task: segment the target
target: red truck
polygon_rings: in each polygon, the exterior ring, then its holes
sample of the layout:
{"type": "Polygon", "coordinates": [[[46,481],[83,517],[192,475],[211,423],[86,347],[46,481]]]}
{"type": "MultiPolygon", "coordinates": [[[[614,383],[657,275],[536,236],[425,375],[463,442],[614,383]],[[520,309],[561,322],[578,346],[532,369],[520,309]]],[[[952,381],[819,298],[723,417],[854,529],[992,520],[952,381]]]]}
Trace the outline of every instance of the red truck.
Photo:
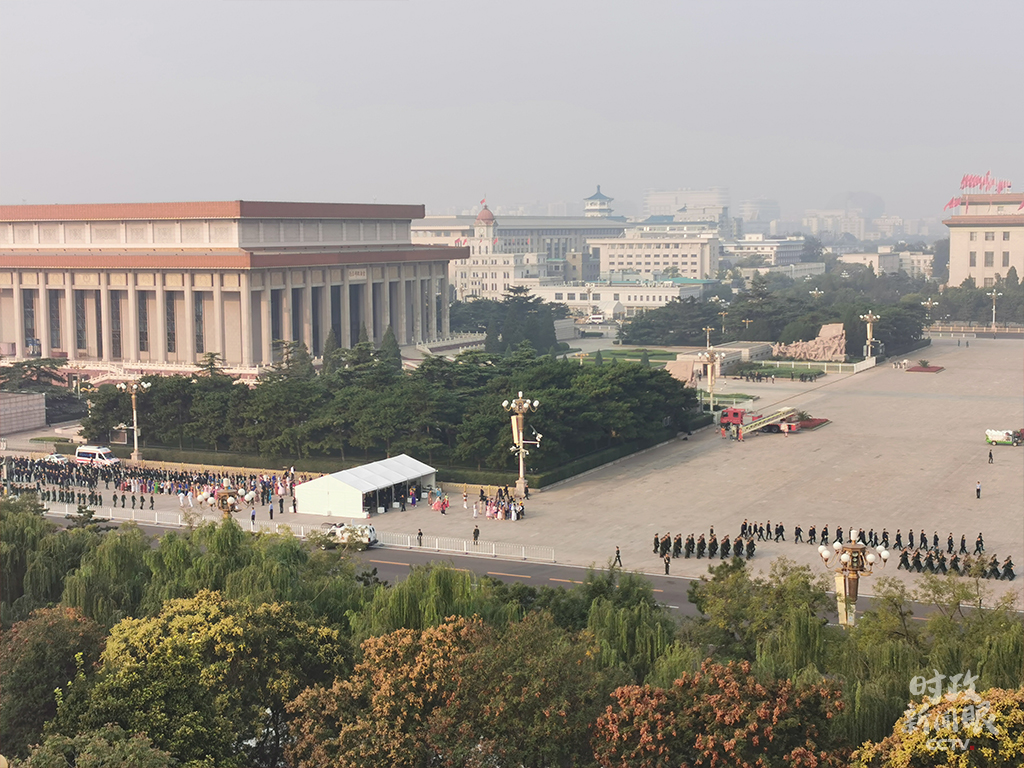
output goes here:
{"type": "Polygon", "coordinates": [[[774,420],[761,428],[762,431],[778,433],[783,431],[792,432],[799,430],[799,421],[794,408],[782,408],[775,412],[767,414],[756,413],[747,409],[739,408],[726,408],[721,411],[719,424],[724,427],[735,425],[737,428],[746,427],[766,417],[774,420]]]}

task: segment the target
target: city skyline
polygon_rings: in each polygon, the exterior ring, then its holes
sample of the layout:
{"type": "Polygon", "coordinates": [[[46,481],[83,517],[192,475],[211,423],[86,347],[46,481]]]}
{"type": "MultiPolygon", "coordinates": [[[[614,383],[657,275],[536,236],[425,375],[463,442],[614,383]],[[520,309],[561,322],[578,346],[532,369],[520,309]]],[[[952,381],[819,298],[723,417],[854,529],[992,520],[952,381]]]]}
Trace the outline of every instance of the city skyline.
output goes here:
{"type": "Polygon", "coordinates": [[[886,200],[886,212],[910,218],[937,217],[964,173],[991,173],[1024,184],[1024,157],[1014,139],[1024,108],[1011,94],[1024,66],[1014,56],[1013,33],[1024,21],[1024,9],[1009,2],[966,9],[962,4],[934,3],[927,8],[862,4],[852,18],[845,6],[798,3],[743,5],[589,3],[492,5],[461,3],[178,3],[171,6],[56,2],[6,5],[0,60],[8,109],[0,117],[0,201],[5,204],[221,199],[422,202],[431,213],[463,207],[482,197],[512,203],[577,201],[600,183],[622,213],[639,215],[646,189],[729,187],[733,203],[760,197],[779,200],[787,220],[850,190],[868,190],[886,200]],[[984,75],[964,62],[984,39],[984,75]],[[996,130],[978,128],[980,116],[996,130]]]}

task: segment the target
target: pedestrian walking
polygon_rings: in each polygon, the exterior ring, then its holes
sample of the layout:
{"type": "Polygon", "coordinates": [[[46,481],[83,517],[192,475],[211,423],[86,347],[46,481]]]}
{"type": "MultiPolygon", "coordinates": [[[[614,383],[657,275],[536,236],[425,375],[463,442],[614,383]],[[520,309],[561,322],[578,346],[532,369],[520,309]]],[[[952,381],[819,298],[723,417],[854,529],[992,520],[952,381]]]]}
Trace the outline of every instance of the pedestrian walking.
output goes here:
{"type": "Polygon", "coordinates": [[[269,518],[272,522],[274,516],[273,505],[269,505],[269,518]]]}
{"type": "Polygon", "coordinates": [[[983,539],[981,533],[977,536],[974,552],[975,555],[981,554],[985,551],[983,539]]]}
{"type": "Polygon", "coordinates": [[[251,512],[250,519],[251,531],[255,531],[255,527],[256,515],[255,508],[253,508],[251,512]]]}
{"type": "Polygon", "coordinates": [[[979,499],[981,498],[981,483],[979,480],[976,485],[976,498],[979,499]]]}
{"type": "Polygon", "coordinates": [[[665,575],[669,575],[670,569],[671,558],[668,554],[664,558],[664,563],[665,575]]]}
{"type": "Polygon", "coordinates": [[[990,449],[988,453],[988,461],[989,465],[994,463],[992,450],[990,449]]]}
{"type": "Polygon", "coordinates": [[[418,546],[422,547],[423,534],[421,529],[418,529],[417,537],[418,545],[418,546]]]}
{"type": "Polygon", "coordinates": [[[622,565],[620,549],[617,545],[615,551],[615,556],[613,564],[621,567],[622,565]]]}
{"type": "Polygon", "coordinates": [[[653,553],[658,554],[660,547],[660,538],[658,533],[655,533],[653,540],[653,553]]]}
{"type": "Polygon", "coordinates": [[[480,533],[479,527],[475,525],[473,533],[473,541],[475,547],[476,545],[477,547],[480,533]]]}

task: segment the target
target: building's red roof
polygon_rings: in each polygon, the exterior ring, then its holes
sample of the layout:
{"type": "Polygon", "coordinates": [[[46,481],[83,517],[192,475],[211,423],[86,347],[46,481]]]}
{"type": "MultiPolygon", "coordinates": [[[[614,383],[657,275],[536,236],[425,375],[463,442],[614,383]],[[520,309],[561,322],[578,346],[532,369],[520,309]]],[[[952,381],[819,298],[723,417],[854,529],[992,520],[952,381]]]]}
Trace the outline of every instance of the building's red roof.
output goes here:
{"type": "Polygon", "coordinates": [[[962,201],[972,204],[1014,204],[1018,205],[1024,201],[1024,193],[980,194],[968,193],[961,196],[962,201]]]}
{"type": "Polygon", "coordinates": [[[101,269],[163,270],[174,269],[247,269],[362,264],[378,265],[387,263],[437,261],[468,258],[471,250],[467,247],[417,245],[375,250],[354,248],[323,251],[289,251],[284,249],[271,251],[224,248],[184,250],[174,249],[154,251],[145,249],[50,250],[34,249],[7,250],[0,252],[0,268],[87,271],[101,269]]]}
{"type": "Polygon", "coordinates": [[[73,221],[98,220],[218,219],[263,218],[384,219],[408,220],[424,218],[425,205],[407,205],[244,201],[236,201],[43,205],[0,205],[0,221],[73,221]]]}
{"type": "Polygon", "coordinates": [[[475,223],[480,224],[491,224],[495,221],[493,213],[492,213],[485,204],[483,208],[476,218],[475,223]]]}

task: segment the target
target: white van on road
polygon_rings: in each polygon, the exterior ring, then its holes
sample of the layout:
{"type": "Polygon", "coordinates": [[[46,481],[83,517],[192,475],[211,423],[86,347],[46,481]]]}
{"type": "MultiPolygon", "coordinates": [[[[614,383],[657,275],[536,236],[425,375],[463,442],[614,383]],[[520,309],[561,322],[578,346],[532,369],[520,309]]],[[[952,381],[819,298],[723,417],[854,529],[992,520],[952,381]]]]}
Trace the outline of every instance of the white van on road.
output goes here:
{"type": "Polygon", "coordinates": [[[89,464],[103,466],[108,466],[120,463],[120,460],[113,454],[109,448],[105,447],[90,445],[85,445],[77,447],[75,457],[75,462],[79,464],[89,464]]]}

